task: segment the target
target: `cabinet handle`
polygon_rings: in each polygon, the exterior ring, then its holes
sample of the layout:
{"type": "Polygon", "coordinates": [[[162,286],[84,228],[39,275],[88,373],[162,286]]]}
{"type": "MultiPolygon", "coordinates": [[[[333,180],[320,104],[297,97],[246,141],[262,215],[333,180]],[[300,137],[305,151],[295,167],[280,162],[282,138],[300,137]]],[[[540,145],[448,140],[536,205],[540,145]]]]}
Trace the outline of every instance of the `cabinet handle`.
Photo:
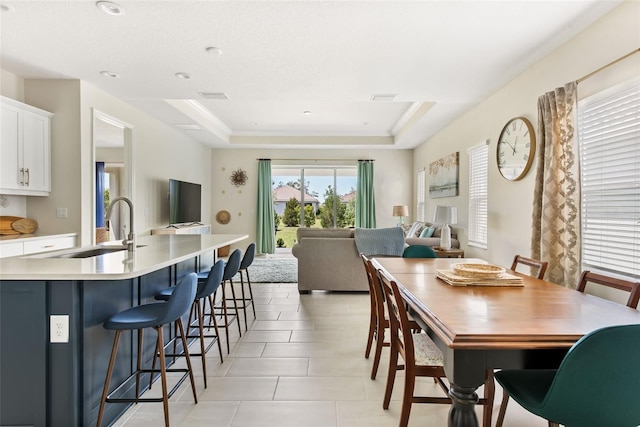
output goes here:
{"type": "Polygon", "coordinates": [[[26,175],[27,177],[26,182],[26,186],[29,186],[30,184],[30,177],[29,168],[26,168],[26,175]]]}
{"type": "Polygon", "coordinates": [[[21,186],[24,186],[24,168],[20,168],[20,175],[19,182],[21,186]]]}

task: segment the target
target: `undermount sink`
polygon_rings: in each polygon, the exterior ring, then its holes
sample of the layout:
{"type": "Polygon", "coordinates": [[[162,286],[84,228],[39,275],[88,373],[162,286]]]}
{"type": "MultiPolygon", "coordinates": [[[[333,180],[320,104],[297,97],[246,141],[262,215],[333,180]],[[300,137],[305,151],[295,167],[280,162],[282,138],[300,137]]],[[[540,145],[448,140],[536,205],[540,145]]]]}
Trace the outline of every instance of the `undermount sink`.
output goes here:
{"type": "MultiPolygon", "coordinates": [[[[53,258],[88,258],[107,254],[115,252],[124,251],[128,250],[126,246],[108,246],[104,247],[91,248],[86,250],[67,253],[62,254],[50,257],[53,258]]],[[[145,245],[136,245],[137,248],[147,246],[145,245]]]]}

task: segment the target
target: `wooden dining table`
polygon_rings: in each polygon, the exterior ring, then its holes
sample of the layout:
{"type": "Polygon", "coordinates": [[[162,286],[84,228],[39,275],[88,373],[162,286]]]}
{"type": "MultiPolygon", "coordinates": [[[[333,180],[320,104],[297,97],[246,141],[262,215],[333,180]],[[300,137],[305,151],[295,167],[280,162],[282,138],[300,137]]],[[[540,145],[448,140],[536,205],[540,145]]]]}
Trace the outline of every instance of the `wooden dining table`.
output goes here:
{"type": "Polygon", "coordinates": [[[474,409],[478,399],[476,389],[484,383],[486,371],[492,369],[557,368],[570,347],[585,334],[603,327],[626,324],[640,324],[640,311],[549,282],[507,270],[506,273],[522,277],[522,286],[452,286],[435,276],[438,270],[451,270],[454,263],[486,263],[480,259],[414,258],[373,258],[373,264],[397,283],[414,317],[437,344],[444,356],[444,368],[449,382],[452,401],[448,422],[449,426],[478,427],[478,422],[474,409]]]}

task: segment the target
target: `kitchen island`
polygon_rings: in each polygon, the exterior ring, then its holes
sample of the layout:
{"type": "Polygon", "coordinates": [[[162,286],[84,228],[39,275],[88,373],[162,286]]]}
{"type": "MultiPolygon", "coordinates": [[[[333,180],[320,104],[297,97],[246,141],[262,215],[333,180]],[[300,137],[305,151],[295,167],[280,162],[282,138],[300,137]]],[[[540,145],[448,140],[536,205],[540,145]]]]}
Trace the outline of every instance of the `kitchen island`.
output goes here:
{"type": "MultiPolygon", "coordinates": [[[[84,258],[73,258],[88,253],[87,248],[58,251],[45,254],[0,259],[0,425],[69,426],[91,426],[96,424],[98,408],[114,334],[101,326],[109,316],[133,306],[154,302],[154,296],[162,289],[176,284],[186,273],[210,269],[215,249],[245,240],[248,235],[155,235],[138,239],[138,249],[133,252],[122,250],[84,258]],[[57,321],[51,322],[51,316],[68,316],[68,329],[56,330],[57,321]]],[[[128,333],[121,341],[112,383],[113,389],[134,370],[137,344],[136,334],[128,333]]],[[[130,404],[108,404],[103,425],[110,425],[122,415],[130,404]]],[[[143,360],[148,363],[153,356],[155,336],[145,330],[143,360]]],[[[122,397],[132,397],[132,387],[123,387],[122,397]]],[[[165,333],[173,337],[173,328],[167,326],[165,333]]]]}

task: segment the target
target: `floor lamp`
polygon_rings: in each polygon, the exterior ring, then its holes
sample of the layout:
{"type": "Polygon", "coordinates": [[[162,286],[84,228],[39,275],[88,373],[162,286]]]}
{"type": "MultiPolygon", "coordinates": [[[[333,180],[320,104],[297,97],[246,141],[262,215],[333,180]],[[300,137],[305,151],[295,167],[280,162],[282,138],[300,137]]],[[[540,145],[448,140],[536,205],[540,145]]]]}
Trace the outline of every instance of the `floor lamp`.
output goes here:
{"type": "Polygon", "coordinates": [[[451,249],[451,231],[449,224],[457,225],[457,207],[447,206],[437,206],[434,213],[434,223],[443,224],[442,227],[440,241],[440,248],[447,250],[451,249]]]}

